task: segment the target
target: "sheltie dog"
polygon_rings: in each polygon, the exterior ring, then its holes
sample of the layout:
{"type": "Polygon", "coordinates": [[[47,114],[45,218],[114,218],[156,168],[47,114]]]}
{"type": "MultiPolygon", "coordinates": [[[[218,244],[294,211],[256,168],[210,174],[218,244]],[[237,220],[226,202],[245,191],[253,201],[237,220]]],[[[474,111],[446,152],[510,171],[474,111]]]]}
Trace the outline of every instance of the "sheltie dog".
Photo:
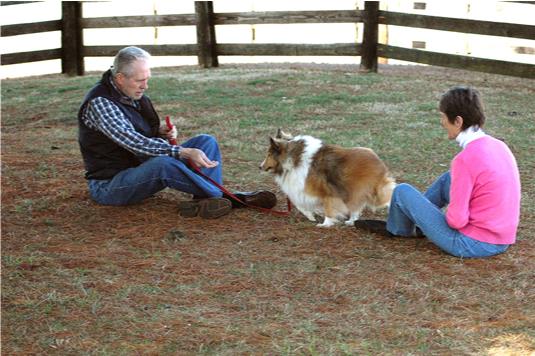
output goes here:
{"type": "Polygon", "coordinates": [[[266,157],[260,165],[260,169],[273,173],[277,183],[296,208],[311,221],[316,221],[315,214],[324,216],[324,222],[316,226],[327,227],[334,225],[341,219],[345,220],[345,225],[352,225],[358,220],[363,209],[367,206],[373,209],[389,206],[392,193],[395,186],[395,181],[390,175],[387,167],[377,155],[371,149],[362,147],[344,148],[336,145],[326,144],[314,137],[303,135],[293,137],[279,129],[275,138],[270,137],[270,146],[266,157]]]}

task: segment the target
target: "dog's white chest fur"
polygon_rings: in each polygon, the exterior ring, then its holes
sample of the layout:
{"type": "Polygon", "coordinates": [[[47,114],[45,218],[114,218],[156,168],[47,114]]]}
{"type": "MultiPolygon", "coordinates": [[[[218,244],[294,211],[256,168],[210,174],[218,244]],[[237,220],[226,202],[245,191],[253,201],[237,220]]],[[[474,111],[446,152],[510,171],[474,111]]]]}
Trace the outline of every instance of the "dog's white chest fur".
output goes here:
{"type": "MultiPolygon", "coordinates": [[[[313,157],[322,146],[322,141],[310,136],[297,136],[291,141],[304,141],[305,145],[299,164],[295,165],[293,159],[289,158],[283,163],[283,174],[274,178],[284,192],[296,207],[303,212],[304,211],[322,213],[321,205],[318,198],[306,194],[305,189],[306,181],[313,157]]],[[[310,219],[312,216],[306,216],[310,219]]]]}

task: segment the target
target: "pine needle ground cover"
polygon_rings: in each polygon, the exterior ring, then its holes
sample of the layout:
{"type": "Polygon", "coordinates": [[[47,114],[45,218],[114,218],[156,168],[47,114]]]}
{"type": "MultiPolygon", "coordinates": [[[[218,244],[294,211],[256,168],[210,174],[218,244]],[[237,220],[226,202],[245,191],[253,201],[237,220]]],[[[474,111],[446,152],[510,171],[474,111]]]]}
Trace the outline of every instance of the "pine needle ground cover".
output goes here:
{"type": "MultiPolygon", "coordinates": [[[[193,67],[154,69],[148,92],[161,116],[170,115],[178,125],[181,139],[204,132],[216,136],[221,144],[226,187],[236,190],[270,189],[277,193],[280,209],[285,209],[285,199],[270,175],[258,170],[270,138],[279,127],[293,134],[310,134],[330,143],[373,148],[387,164],[398,181],[410,183],[423,190],[444,171],[459,148],[448,140],[439,122],[437,107],[439,95],[453,85],[472,85],[481,91],[488,117],[486,132],[507,142],[518,160],[522,183],[522,213],[517,243],[502,255],[486,259],[459,259],[446,255],[425,239],[392,239],[365,233],[343,226],[321,230],[294,211],[290,217],[277,217],[241,208],[218,220],[186,219],[177,215],[177,201],[190,197],[168,189],[137,205],[125,207],[98,206],[89,199],[77,142],[77,109],[86,91],[101,77],[99,73],[73,78],[56,75],[2,80],[2,347],[4,354],[70,354],[75,355],[190,354],[225,355],[248,354],[304,355],[405,354],[525,355],[535,352],[535,116],[535,86],[532,80],[430,67],[384,66],[378,74],[359,74],[357,66],[289,65],[224,66],[207,71],[193,67]]],[[[366,212],[364,217],[385,218],[386,211],[366,212]]]]}

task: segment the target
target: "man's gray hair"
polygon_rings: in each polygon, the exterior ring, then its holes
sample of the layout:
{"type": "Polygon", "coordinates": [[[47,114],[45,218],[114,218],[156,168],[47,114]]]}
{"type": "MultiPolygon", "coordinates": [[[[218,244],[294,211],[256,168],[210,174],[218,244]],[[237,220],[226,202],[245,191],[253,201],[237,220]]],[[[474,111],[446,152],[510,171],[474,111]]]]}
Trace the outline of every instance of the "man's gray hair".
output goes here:
{"type": "Polygon", "coordinates": [[[144,60],[148,61],[150,58],[150,54],[146,51],[138,47],[133,46],[129,46],[122,49],[118,52],[114,59],[113,65],[111,69],[112,75],[115,76],[119,73],[123,73],[124,75],[129,76],[132,74],[132,63],[138,60],[144,60]]]}

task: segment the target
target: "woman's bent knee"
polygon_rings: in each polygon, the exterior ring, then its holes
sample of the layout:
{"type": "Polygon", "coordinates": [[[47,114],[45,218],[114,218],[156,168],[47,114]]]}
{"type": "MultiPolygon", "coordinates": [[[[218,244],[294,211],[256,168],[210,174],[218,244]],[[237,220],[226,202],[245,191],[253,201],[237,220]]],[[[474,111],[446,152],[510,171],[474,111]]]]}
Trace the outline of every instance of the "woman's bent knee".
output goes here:
{"type": "Polygon", "coordinates": [[[409,184],[405,183],[402,183],[397,185],[394,189],[391,200],[392,204],[403,205],[409,204],[414,201],[414,199],[419,195],[423,195],[416,188],[409,184]]]}
{"type": "Polygon", "coordinates": [[[412,185],[405,183],[400,183],[394,188],[393,195],[397,197],[403,197],[407,195],[408,193],[416,191],[416,190],[412,185]]]}

